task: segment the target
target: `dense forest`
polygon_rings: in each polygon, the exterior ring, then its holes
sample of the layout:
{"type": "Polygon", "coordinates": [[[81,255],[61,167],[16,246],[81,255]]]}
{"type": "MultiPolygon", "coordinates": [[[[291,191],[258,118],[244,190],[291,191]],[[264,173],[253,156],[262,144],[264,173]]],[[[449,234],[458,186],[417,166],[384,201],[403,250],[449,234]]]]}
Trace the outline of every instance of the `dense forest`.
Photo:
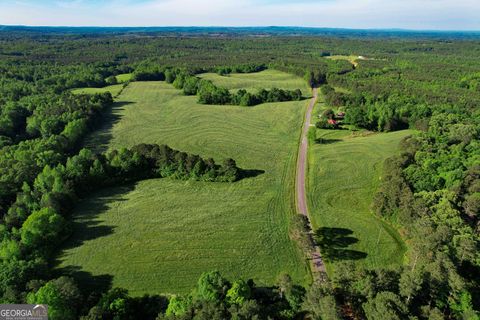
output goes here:
{"type": "Polygon", "coordinates": [[[67,33],[21,30],[0,32],[0,281],[0,303],[48,303],[51,319],[240,319],[297,319],[307,315],[316,319],[479,319],[480,301],[480,116],[478,106],[480,99],[480,40],[414,36],[385,38],[353,34],[342,38],[326,35],[315,37],[309,36],[164,36],[129,33],[67,33]],[[165,177],[225,183],[233,183],[248,174],[229,158],[219,165],[212,160],[171,149],[167,146],[140,144],[129,149],[113,150],[98,155],[83,147],[84,136],[101,124],[113,101],[111,94],[73,95],[69,89],[83,87],[101,87],[115,83],[115,75],[133,72],[133,81],[167,81],[188,95],[197,95],[200,103],[251,106],[261,103],[302,99],[301,92],[269,88],[253,93],[240,90],[234,94],[196,76],[204,71],[227,75],[234,72],[255,72],[271,68],[302,76],[312,87],[319,86],[329,108],[345,110],[345,123],[375,131],[391,131],[406,128],[417,129],[416,133],[402,142],[402,154],[387,161],[384,166],[384,175],[372,209],[382,218],[401,228],[408,247],[404,265],[396,269],[363,269],[346,262],[328,282],[315,283],[306,288],[293,283],[288,275],[282,275],[272,288],[258,287],[252,280],[226,279],[216,271],[203,273],[191,293],[183,296],[155,296],[132,297],[122,288],[91,289],[83,286],[67,274],[53,273],[53,259],[59,243],[68,237],[71,227],[71,211],[76,202],[95,189],[144,179],[165,177]],[[324,59],[331,55],[353,54],[368,57],[356,66],[345,60],[324,59]]]}

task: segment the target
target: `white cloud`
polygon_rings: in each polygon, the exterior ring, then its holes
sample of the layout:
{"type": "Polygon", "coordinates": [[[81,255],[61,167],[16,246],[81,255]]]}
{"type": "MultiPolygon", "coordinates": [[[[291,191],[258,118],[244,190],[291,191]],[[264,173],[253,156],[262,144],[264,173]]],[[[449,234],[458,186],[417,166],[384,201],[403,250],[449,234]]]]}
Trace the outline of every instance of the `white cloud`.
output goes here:
{"type": "Polygon", "coordinates": [[[5,4],[0,1],[0,24],[53,25],[137,26],[176,26],[183,25],[210,26],[215,25],[230,26],[288,25],[330,27],[365,28],[453,29],[480,29],[480,1],[476,0],[344,0],[293,1],[223,0],[162,0],[140,1],[126,0],[94,1],[82,0],[56,1],[48,5],[24,0],[5,4]]]}

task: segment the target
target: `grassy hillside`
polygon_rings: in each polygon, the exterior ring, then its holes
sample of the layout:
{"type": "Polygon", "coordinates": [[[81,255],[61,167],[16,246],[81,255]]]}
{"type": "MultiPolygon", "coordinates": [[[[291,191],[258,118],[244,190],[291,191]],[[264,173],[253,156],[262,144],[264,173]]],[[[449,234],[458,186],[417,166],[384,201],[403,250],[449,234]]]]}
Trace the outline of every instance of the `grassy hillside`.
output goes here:
{"type": "Polygon", "coordinates": [[[131,80],[133,75],[130,73],[126,73],[124,74],[118,74],[116,77],[117,81],[120,83],[126,82],[131,80]]]}
{"type": "Polygon", "coordinates": [[[231,74],[226,76],[222,76],[215,73],[205,73],[198,76],[204,79],[211,80],[215,85],[235,91],[239,89],[245,89],[251,92],[255,92],[261,89],[270,89],[276,87],[276,88],[292,90],[297,89],[301,89],[303,94],[306,96],[311,96],[311,91],[306,82],[302,79],[293,75],[274,70],[266,70],[258,73],[242,74],[231,74]]]}
{"type": "Polygon", "coordinates": [[[94,94],[98,93],[109,92],[114,96],[118,95],[118,94],[122,89],[123,85],[121,84],[115,84],[117,85],[112,85],[101,88],[82,88],[74,89],[73,88],[72,93],[77,94],[94,94]]]}
{"type": "MultiPolygon", "coordinates": [[[[97,149],[116,148],[142,143],[164,143],[174,148],[221,160],[228,157],[233,157],[241,168],[263,170],[263,174],[233,184],[209,183],[163,179],[144,181],[136,185],[105,190],[82,202],[75,211],[76,225],[74,235],[60,256],[60,266],[76,270],[84,274],[113,276],[113,285],[128,288],[134,295],[149,292],[184,293],[192,288],[201,272],[216,269],[231,278],[253,278],[261,284],[272,284],[280,272],[289,272],[296,281],[304,282],[309,280],[307,269],[294,244],[288,239],[287,222],[294,209],[293,201],[295,160],[299,133],[306,102],[271,103],[253,107],[197,105],[195,97],[184,96],[170,85],[163,82],[133,82],[121,94],[105,127],[90,138],[89,145],[97,149]]],[[[298,83],[286,76],[284,87],[294,89],[298,83]]],[[[272,87],[270,82],[256,84],[262,87],[272,87]]],[[[255,80],[259,74],[251,74],[255,80]]]]}
{"type": "Polygon", "coordinates": [[[325,139],[323,144],[313,143],[310,150],[309,159],[309,208],[315,229],[322,228],[319,234],[323,237],[324,244],[329,248],[325,254],[334,256],[332,261],[327,264],[329,272],[333,271],[335,262],[352,260],[370,267],[385,267],[402,264],[405,247],[398,233],[388,225],[377,218],[370,210],[373,197],[377,189],[384,160],[397,152],[400,140],[411,132],[403,131],[389,133],[361,134],[346,130],[317,130],[317,138],[325,139]]]}

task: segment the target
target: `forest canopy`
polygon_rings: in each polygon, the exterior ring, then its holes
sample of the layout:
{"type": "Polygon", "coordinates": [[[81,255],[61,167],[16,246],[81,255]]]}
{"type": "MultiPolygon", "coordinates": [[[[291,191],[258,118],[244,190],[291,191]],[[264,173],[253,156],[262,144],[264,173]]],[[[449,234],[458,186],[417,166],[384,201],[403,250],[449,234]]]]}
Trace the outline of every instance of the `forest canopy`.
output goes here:
{"type": "MultiPolygon", "coordinates": [[[[22,30],[0,32],[0,218],[0,303],[47,303],[53,319],[191,319],[296,319],[307,314],[316,319],[479,319],[480,301],[480,115],[478,107],[480,100],[480,41],[469,37],[441,39],[437,37],[321,36],[302,35],[261,37],[241,34],[220,37],[210,36],[121,34],[86,32],[71,34],[22,30]],[[408,247],[404,265],[397,268],[376,267],[367,269],[348,262],[341,265],[329,281],[303,287],[293,282],[289,275],[279,275],[277,282],[267,289],[249,279],[226,279],[219,272],[209,271],[200,275],[197,285],[189,294],[172,296],[163,293],[138,297],[121,288],[94,289],[85,287],[73,276],[53,273],[54,258],[59,244],[70,236],[72,223],[71,213],[78,200],[96,189],[153,178],[164,178],[205,181],[211,183],[232,183],[248,176],[249,172],[238,167],[235,160],[229,158],[218,164],[214,160],[172,149],[165,145],[143,144],[97,154],[83,147],[85,136],[102,125],[114,101],[111,93],[72,95],[71,88],[99,88],[118,83],[117,76],[132,73],[130,81],[164,81],[187,95],[195,95],[201,104],[252,106],[268,102],[303,100],[302,91],[266,88],[253,92],[241,89],[233,93],[197,76],[205,71],[224,75],[257,72],[269,68],[279,70],[302,77],[311,87],[319,87],[329,112],[325,116],[333,121],[335,110],[345,110],[344,124],[376,132],[415,128],[415,133],[402,142],[400,155],[388,160],[383,167],[383,175],[372,209],[380,218],[400,229],[408,247]],[[326,59],[335,55],[367,57],[354,64],[346,60],[326,59]]],[[[295,220],[290,224],[306,231],[305,221],[295,220]]],[[[294,230],[291,236],[305,243],[310,241],[294,230]]]]}

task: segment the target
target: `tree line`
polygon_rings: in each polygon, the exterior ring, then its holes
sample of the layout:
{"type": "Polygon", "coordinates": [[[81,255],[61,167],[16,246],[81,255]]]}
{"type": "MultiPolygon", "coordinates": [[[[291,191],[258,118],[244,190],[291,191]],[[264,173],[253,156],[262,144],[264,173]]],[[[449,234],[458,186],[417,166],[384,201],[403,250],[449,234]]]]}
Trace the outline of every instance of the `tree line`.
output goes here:
{"type": "MultiPolygon", "coordinates": [[[[302,99],[302,93],[300,89],[294,90],[286,90],[275,88],[270,90],[262,89],[255,93],[251,93],[242,89],[233,94],[227,89],[216,86],[212,81],[199,78],[194,74],[183,69],[162,68],[155,64],[141,64],[133,73],[133,79],[140,81],[165,81],[172,84],[176,88],[183,91],[184,95],[197,95],[199,104],[220,105],[228,105],[251,106],[269,102],[298,101],[302,99]]],[[[265,69],[264,65],[260,67],[254,65],[243,68],[239,67],[226,68],[231,72],[239,70],[243,72],[254,72],[265,69]]]]}
{"type": "MultiPolygon", "coordinates": [[[[308,315],[316,319],[478,319],[479,302],[478,179],[478,103],[480,96],[478,81],[479,59],[472,58],[480,49],[479,41],[390,38],[280,37],[255,38],[249,37],[145,37],[134,34],[116,35],[45,35],[30,33],[0,32],[0,166],[2,170],[0,177],[0,290],[2,303],[49,303],[53,319],[83,318],[88,319],[176,318],[181,319],[264,319],[268,318],[291,319],[308,315]],[[158,296],[132,297],[122,288],[104,291],[80,290],[73,279],[53,275],[49,258],[53,249],[48,247],[29,252],[28,248],[53,242],[68,235],[69,210],[79,196],[88,193],[76,184],[76,169],[86,170],[81,161],[90,163],[85,177],[92,179],[103,170],[124,173],[112,179],[134,179],[143,173],[135,169],[153,159],[128,149],[109,157],[89,156],[75,158],[83,136],[102,121],[102,112],[108,109],[111,102],[109,95],[70,97],[68,89],[76,87],[101,87],[112,83],[113,75],[135,71],[139,79],[163,79],[172,84],[180,73],[190,76],[207,71],[223,74],[242,71],[234,66],[248,66],[253,60],[256,67],[262,65],[304,77],[313,86],[323,86],[328,107],[343,107],[347,110],[345,121],[370,130],[387,131],[408,127],[420,129],[421,133],[403,143],[403,154],[385,163],[385,173],[372,210],[403,230],[408,248],[405,265],[397,268],[363,268],[350,263],[336,264],[334,275],[327,284],[313,284],[303,289],[284,277],[269,289],[260,287],[249,281],[235,285],[217,275],[202,276],[202,284],[214,282],[212,292],[196,287],[195,291],[218,293],[202,295],[194,293],[174,298],[158,296]],[[361,54],[375,59],[360,61],[358,68],[353,69],[349,62],[327,60],[323,56],[327,51],[333,54],[361,54]],[[216,298],[207,301],[204,296],[216,298]]],[[[172,164],[172,175],[184,179],[192,176],[196,163],[188,154],[182,166],[172,164]]],[[[309,239],[304,237],[305,221],[291,222],[291,237],[307,247],[309,239]]],[[[205,96],[227,101],[225,92],[206,85],[205,96]]],[[[197,80],[191,79],[186,92],[197,92],[197,80]]],[[[208,178],[208,170],[197,179],[208,178]]],[[[215,172],[223,178],[221,166],[215,172]]]]}
{"type": "Polygon", "coordinates": [[[11,131],[5,131],[1,139],[3,146],[0,150],[0,165],[3,171],[0,177],[0,214],[3,214],[24,182],[31,183],[38,173],[47,165],[55,165],[65,160],[68,155],[76,151],[86,134],[98,125],[99,120],[104,112],[112,103],[112,97],[109,93],[94,95],[84,95],[74,96],[69,94],[58,96],[47,95],[35,96],[30,96],[26,99],[22,99],[16,106],[19,111],[31,115],[17,119],[11,131]]]}
{"type": "Polygon", "coordinates": [[[189,294],[168,296],[160,295],[146,295],[139,297],[130,296],[128,290],[121,288],[113,288],[105,292],[94,302],[83,294],[73,279],[65,276],[53,279],[47,282],[38,282],[31,285],[33,289],[26,298],[29,303],[43,303],[49,305],[49,318],[67,320],[79,319],[84,320],[111,320],[118,319],[133,320],[137,319],[150,320],[212,320],[235,319],[241,320],[262,319],[289,319],[301,314],[303,310],[312,310],[311,314],[316,317],[321,316],[331,320],[339,319],[339,307],[327,289],[320,286],[315,286],[307,290],[300,286],[296,285],[288,274],[279,275],[275,284],[268,288],[259,286],[251,279],[247,280],[237,279],[230,281],[224,277],[217,271],[210,271],[201,274],[195,287],[189,294]]]}
{"type": "Polygon", "coordinates": [[[0,263],[2,271],[2,281],[0,287],[1,301],[16,301],[22,298],[22,292],[28,288],[28,283],[40,276],[44,277],[48,271],[47,265],[55,254],[59,243],[70,235],[71,225],[70,213],[76,202],[97,189],[152,178],[171,177],[177,179],[192,179],[206,181],[233,182],[243,177],[243,173],[232,158],[225,160],[222,165],[217,165],[213,159],[203,159],[198,156],[174,150],[165,145],[140,144],[128,149],[113,150],[103,154],[93,154],[89,149],[82,149],[78,154],[55,166],[46,165],[31,184],[24,182],[22,188],[4,216],[0,231],[0,263]]]}
{"type": "Polygon", "coordinates": [[[480,215],[480,164],[478,160],[480,125],[477,111],[470,118],[464,115],[439,112],[433,115],[429,122],[428,130],[407,138],[402,143],[402,154],[386,161],[384,167],[384,178],[373,204],[373,209],[381,216],[401,226],[405,231],[405,236],[409,244],[408,261],[402,272],[396,275],[398,280],[387,293],[404,315],[423,313],[428,319],[442,319],[446,317],[461,319],[479,319],[478,307],[480,282],[480,215]]]}
{"type": "Polygon", "coordinates": [[[250,64],[245,64],[229,66],[220,66],[215,68],[214,71],[218,74],[223,76],[228,75],[232,73],[250,73],[259,72],[267,69],[267,66],[264,64],[248,63],[250,64]]]}

